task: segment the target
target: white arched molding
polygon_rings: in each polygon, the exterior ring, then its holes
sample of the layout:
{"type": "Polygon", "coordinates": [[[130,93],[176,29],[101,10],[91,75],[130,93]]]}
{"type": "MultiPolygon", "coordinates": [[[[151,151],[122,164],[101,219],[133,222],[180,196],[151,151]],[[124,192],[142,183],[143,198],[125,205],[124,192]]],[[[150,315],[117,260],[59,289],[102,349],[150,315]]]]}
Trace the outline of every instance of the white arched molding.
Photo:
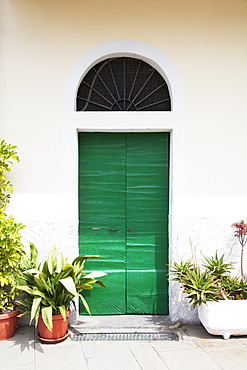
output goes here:
{"type": "MultiPolygon", "coordinates": [[[[100,131],[125,132],[135,131],[139,132],[152,131],[169,131],[171,134],[171,167],[170,186],[173,196],[181,194],[183,185],[183,166],[182,162],[183,158],[183,137],[184,103],[183,90],[180,78],[175,68],[172,63],[162,51],[149,45],[135,41],[125,40],[112,40],[96,45],[84,53],[77,61],[72,68],[67,79],[64,92],[63,107],[63,121],[64,185],[64,190],[70,193],[77,194],[77,133],[80,131],[100,131]],[[167,83],[169,88],[171,99],[172,111],[157,112],[153,111],[143,112],[123,112],[119,111],[115,112],[87,112],[76,111],[76,100],[77,90],[82,80],[86,74],[94,65],[103,60],[112,57],[120,57],[122,56],[131,57],[143,60],[151,65],[160,73],[167,83]]],[[[172,207],[172,198],[170,203],[172,207]]]]}
{"type": "Polygon", "coordinates": [[[63,176],[64,182],[64,192],[67,194],[70,205],[71,219],[77,221],[78,217],[78,144],[77,140],[78,132],[86,131],[107,132],[170,132],[171,141],[170,156],[170,212],[169,210],[170,222],[169,230],[170,236],[170,251],[171,253],[172,217],[174,210],[179,211],[179,199],[183,192],[183,184],[184,180],[183,173],[184,141],[183,129],[184,123],[184,100],[182,84],[178,73],[169,58],[160,50],[146,44],[134,41],[124,40],[112,40],[96,45],[84,53],[73,66],[66,81],[63,103],[63,149],[64,159],[63,164],[64,172],[63,176]],[[76,100],[77,90],[82,80],[88,71],[96,64],[101,61],[111,57],[121,57],[121,56],[137,58],[142,60],[148,63],[156,69],[163,77],[168,85],[171,98],[172,111],[125,112],[118,111],[110,112],[76,111],[76,100]]]}

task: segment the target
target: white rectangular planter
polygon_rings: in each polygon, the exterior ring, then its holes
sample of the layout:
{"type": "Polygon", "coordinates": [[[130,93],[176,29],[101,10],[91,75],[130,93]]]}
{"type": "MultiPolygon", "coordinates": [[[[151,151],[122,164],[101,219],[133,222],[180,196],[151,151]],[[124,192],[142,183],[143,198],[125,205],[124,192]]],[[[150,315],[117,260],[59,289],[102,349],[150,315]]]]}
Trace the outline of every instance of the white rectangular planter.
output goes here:
{"type": "Polygon", "coordinates": [[[247,300],[223,300],[218,302],[213,302],[209,301],[207,304],[202,304],[198,309],[199,318],[201,322],[205,328],[210,334],[217,335],[222,335],[225,339],[229,339],[231,335],[247,335],[247,300]]]}

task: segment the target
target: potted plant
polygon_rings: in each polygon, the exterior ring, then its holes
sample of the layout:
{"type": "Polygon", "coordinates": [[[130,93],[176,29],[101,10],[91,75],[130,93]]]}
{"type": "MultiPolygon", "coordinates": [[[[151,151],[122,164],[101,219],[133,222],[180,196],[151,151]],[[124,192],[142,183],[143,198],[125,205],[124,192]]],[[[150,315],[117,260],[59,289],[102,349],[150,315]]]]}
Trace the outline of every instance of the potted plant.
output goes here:
{"type": "Polygon", "coordinates": [[[24,311],[20,316],[30,313],[30,323],[35,318],[35,325],[38,326],[38,338],[45,342],[57,342],[66,338],[68,334],[68,316],[70,313],[70,305],[74,297],[80,297],[87,311],[90,315],[90,310],[84,297],[80,294],[83,289],[92,290],[94,283],[104,288],[106,286],[100,281],[96,279],[107,274],[103,272],[95,271],[87,274],[83,272],[84,266],[87,259],[96,258],[101,258],[103,257],[92,255],[81,255],[75,258],[72,263],[68,263],[66,258],[61,254],[57,253],[56,247],[52,248],[43,264],[38,262],[38,253],[36,248],[31,242],[30,247],[30,260],[31,268],[23,273],[23,275],[19,280],[18,288],[22,293],[22,297],[19,302],[21,311],[24,311]]]}
{"type": "Polygon", "coordinates": [[[5,213],[6,207],[10,200],[10,196],[13,191],[13,185],[6,179],[6,173],[11,170],[10,166],[15,161],[20,162],[16,152],[16,146],[9,144],[3,139],[0,143],[0,340],[11,338],[14,334],[17,322],[17,316],[19,312],[16,308],[16,304],[15,300],[17,292],[17,279],[23,268],[23,264],[25,256],[25,249],[21,242],[21,230],[24,226],[20,223],[16,222],[12,216],[9,216],[5,213]]]}
{"type": "Polygon", "coordinates": [[[223,254],[220,258],[216,250],[215,257],[204,257],[205,263],[199,265],[191,259],[173,264],[170,269],[171,279],[177,281],[181,284],[183,291],[192,307],[198,307],[198,313],[200,321],[210,334],[219,335],[223,335],[224,339],[228,339],[232,335],[247,335],[247,282],[243,274],[243,248],[246,242],[247,229],[247,225],[242,221],[231,226],[235,227],[235,235],[239,240],[242,247],[241,256],[241,272],[240,276],[232,276],[231,272],[234,262],[226,263],[223,254]]]}

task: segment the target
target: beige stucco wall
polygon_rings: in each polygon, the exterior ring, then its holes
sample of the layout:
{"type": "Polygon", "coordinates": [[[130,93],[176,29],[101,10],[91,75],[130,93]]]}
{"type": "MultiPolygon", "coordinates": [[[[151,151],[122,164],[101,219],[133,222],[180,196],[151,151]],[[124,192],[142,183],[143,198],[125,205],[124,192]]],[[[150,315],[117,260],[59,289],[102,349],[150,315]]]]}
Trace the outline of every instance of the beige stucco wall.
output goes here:
{"type": "Polygon", "coordinates": [[[160,49],[170,58],[180,74],[184,88],[186,107],[185,193],[189,195],[232,196],[245,196],[246,188],[246,180],[242,178],[243,172],[242,161],[245,157],[246,149],[245,137],[247,110],[246,100],[247,90],[246,48],[247,30],[246,22],[247,12],[247,4],[245,0],[217,0],[212,2],[187,0],[165,1],[115,1],[43,0],[1,0],[1,135],[18,145],[22,163],[16,171],[20,171],[22,175],[18,180],[17,192],[56,192],[61,190],[61,108],[64,85],[68,73],[81,54],[94,45],[107,40],[116,39],[129,39],[147,43],[160,49]],[[28,139],[28,146],[24,144],[23,137],[28,139]],[[33,174],[30,178],[30,165],[33,174]]]}
{"type": "MultiPolygon", "coordinates": [[[[77,235],[76,230],[75,198],[71,199],[64,189],[66,174],[63,164],[64,142],[62,127],[62,110],[64,91],[68,75],[80,56],[99,43],[114,39],[132,40],[145,43],[159,49],[170,59],[181,79],[185,102],[184,123],[184,146],[181,150],[184,170],[181,189],[175,200],[177,205],[174,216],[173,238],[183,234],[181,244],[173,242],[173,248],[180,256],[190,235],[203,245],[212,229],[211,225],[220,224],[223,231],[230,222],[247,216],[247,175],[245,170],[247,126],[247,67],[247,22],[247,0],[217,0],[213,1],[197,0],[155,0],[151,1],[135,0],[118,1],[102,0],[0,0],[1,49],[0,54],[0,136],[8,141],[17,145],[21,163],[14,167],[11,177],[15,185],[15,193],[9,210],[30,227],[26,229],[25,240],[31,239],[39,244],[60,244],[65,248],[67,243],[72,245],[71,254],[76,254],[77,235]],[[207,225],[198,228],[203,216],[207,225]]],[[[228,241],[218,235],[216,241],[224,247],[228,241]]]]}

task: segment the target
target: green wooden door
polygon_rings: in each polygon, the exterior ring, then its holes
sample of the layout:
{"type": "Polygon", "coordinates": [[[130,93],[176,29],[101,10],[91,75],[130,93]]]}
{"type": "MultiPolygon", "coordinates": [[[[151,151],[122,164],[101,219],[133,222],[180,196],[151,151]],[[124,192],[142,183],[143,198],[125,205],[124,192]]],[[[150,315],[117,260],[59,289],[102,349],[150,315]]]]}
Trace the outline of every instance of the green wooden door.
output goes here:
{"type": "Polygon", "coordinates": [[[93,314],[168,314],[168,284],[167,280],[168,246],[169,149],[169,133],[79,133],[79,254],[99,254],[108,258],[100,260],[87,261],[87,268],[107,271],[109,275],[102,279],[108,288],[104,289],[97,287],[91,291],[84,293],[93,314]]]}

